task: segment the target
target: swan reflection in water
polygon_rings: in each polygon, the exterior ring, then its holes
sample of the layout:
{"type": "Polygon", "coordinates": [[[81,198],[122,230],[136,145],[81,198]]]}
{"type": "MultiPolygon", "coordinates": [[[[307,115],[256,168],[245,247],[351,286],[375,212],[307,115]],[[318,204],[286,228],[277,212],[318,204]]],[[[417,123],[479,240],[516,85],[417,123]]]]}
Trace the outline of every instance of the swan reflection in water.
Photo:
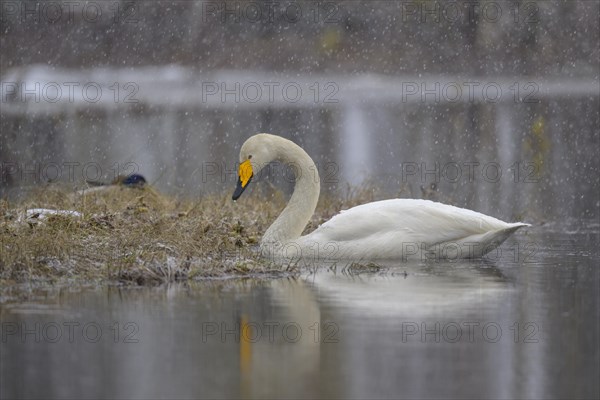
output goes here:
{"type": "MultiPolygon", "coordinates": [[[[278,279],[265,283],[276,312],[260,323],[260,317],[244,314],[240,318],[241,330],[248,329],[247,336],[242,333],[240,343],[240,361],[241,395],[250,397],[293,396],[302,393],[310,397],[323,396],[315,382],[322,380],[323,363],[334,357],[351,359],[365,351],[364,344],[358,345],[357,341],[371,340],[369,335],[365,336],[364,331],[378,335],[389,329],[398,342],[391,347],[401,345],[401,333],[397,325],[404,321],[425,321],[449,316],[459,318],[480,309],[498,304],[512,288],[510,282],[494,264],[482,262],[471,264],[463,262],[427,264],[409,263],[382,264],[365,272],[357,272],[350,266],[334,268],[322,265],[316,266],[312,272],[305,273],[301,279],[278,279]],[[269,321],[278,323],[271,340],[264,324],[269,321]],[[298,326],[303,331],[297,336],[298,326]]],[[[347,365],[348,380],[357,379],[369,366],[355,368],[347,365]]]]}

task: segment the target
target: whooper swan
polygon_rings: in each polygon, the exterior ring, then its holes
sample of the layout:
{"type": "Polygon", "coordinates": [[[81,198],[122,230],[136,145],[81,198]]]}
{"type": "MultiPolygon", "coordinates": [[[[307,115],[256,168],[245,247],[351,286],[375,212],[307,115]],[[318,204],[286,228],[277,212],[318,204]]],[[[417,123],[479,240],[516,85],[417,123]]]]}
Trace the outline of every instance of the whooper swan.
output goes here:
{"type": "Polygon", "coordinates": [[[473,211],[427,200],[409,199],[395,199],[372,202],[342,211],[307,235],[301,234],[315,210],[320,192],[320,184],[317,169],[312,159],[303,149],[291,141],[275,135],[261,133],[251,137],[241,146],[238,183],[232,198],[237,201],[252,179],[268,162],[277,161],[293,166],[295,173],[295,187],[289,203],[265,233],[260,244],[262,254],[268,257],[299,258],[315,257],[331,260],[421,259],[442,258],[448,259],[481,257],[498,246],[519,228],[530,225],[523,223],[507,223],[495,218],[473,211]]]}

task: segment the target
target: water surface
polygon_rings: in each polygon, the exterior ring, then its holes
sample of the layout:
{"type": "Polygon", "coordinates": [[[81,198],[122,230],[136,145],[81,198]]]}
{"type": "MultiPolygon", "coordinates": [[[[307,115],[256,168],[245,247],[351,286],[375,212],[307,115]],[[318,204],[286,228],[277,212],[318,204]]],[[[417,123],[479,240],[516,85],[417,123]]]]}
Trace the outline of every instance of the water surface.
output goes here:
{"type": "Polygon", "coordinates": [[[457,262],[389,263],[382,268],[360,273],[347,268],[324,266],[304,271],[299,278],[266,279],[255,278],[213,280],[149,288],[108,287],[97,289],[59,288],[43,290],[26,303],[9,303],[2,306],[1,394],[3,398],[237,398],[244,397],[267,398],[598,398],[599,390],[598,313],[599,309],[598,226],[592,223],[583,228],[568,230],[552,225],[520,232],[503,245],[500,252],[483,260],[457,262]]]}

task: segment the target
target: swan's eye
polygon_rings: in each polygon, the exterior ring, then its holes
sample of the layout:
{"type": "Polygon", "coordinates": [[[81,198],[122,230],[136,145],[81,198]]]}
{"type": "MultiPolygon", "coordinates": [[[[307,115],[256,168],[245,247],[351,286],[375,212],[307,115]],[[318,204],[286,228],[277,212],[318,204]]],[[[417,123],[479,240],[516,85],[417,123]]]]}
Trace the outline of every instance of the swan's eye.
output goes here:
{"type": "Polygon", "coordinates": [[[252,155],[250,155],[249,154],[248,159],[251,159],[252,157],[252,155]]]}

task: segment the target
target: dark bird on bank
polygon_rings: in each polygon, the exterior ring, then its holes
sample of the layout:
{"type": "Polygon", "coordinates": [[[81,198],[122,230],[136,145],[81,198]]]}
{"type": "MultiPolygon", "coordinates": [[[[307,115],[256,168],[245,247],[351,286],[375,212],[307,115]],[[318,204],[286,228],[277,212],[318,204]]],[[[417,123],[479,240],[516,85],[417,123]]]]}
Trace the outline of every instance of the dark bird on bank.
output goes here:
{"type": "Polygon", "coordinates": [[[120,175],[116,177],[113,181],[109,183],[97,181],[85,180],[91,186],[101,186],[118,185],[122,185],[128,187],[136,188],[140,188],[145,186],[147,182],[145,178],[141,175],[136,173],[128,175],[120,175]]]}

